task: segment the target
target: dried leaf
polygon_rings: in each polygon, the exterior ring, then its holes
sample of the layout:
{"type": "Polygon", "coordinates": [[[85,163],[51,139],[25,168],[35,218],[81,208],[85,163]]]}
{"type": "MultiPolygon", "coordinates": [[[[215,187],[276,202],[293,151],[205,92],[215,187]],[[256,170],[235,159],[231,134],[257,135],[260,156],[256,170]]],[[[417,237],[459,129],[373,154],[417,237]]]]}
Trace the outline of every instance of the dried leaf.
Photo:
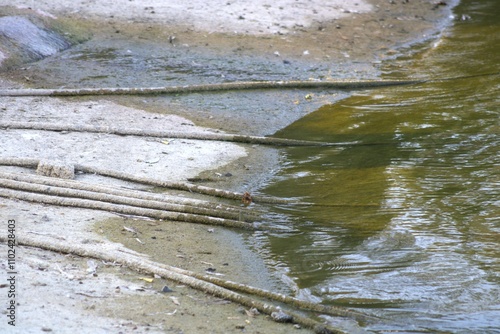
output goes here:
{"type": "Polygon", "coordinates": [[[124,230],[134,234],[137,234],[138,232],[137,230],[131,227],[123,226],[123,228],[124,230]]]}
{"type": "Polygon", "coordinates": [[[97,270],[97,264],[92,260],[88,260],[87,262],[87,266],[88,266],[87,270],[86,270],[88,274],[95,274],[97,270]]]}
{"type": "Polygon", "coordinates": [[[180,303],[177,297],[172,296],[168,297],[171,299],[174,304],[180,306],[180,303]]]}
{"type": "Polygon", "coordinates": [[[158,157],[154,158],[153,158],[145,160],[144,162],[150,164],[155,164],[159,162],[160,160],[160,158],[158,157]]]}
{"type": "Polygon", "coordinates": [[[256,316],[250,311],[249,310],[245,310],[245,312],[247,315],[248,316],[253,318],[254,317],[256,316]]]}
{"type": "Polygon", "coordinates": [[[166,315],[171,316],[176,314],[177,310],[176,308],[173,312],[166,313],[166,315]]]}

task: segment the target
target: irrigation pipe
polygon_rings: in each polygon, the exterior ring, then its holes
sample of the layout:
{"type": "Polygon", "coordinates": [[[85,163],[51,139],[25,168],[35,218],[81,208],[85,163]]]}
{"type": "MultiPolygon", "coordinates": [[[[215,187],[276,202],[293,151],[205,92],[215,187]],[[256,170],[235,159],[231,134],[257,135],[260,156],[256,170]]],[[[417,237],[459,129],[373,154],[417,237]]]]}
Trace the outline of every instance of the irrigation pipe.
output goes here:
{"type": "MultiPolygon", "coordinates": [[[[252,308],[256,308],[259,312],[270,315],[272,319],[275,312],[282,312],[281,309],[271,304],[260,301],[224,288],[209,282],[163,268],[156,263],[145,259],[126,254],[97,249],[95,246],[81,245],[77,245],[73,243],[61,242],[51,239],[36,237],[29,237],[18,235],[16,239],[18,245],[34,247],[61,253],[71,254],[85,257],[97,259],[108,262],[116,262],[128,267],[130,269],[151,274],[156,274],[166,279],[172,280],[212,295],[252,308]]],[[[286,315],[290,317],[290,321],[313,330],[317,333],[345,333],[343,330],[326,325],[312,319],[299,315],[295,313],[286,311],[286,315]]],[[[0,235],[0,241],[6,242],[7,238],[0,235]]]]}
{"type": "Polygon", "coordinates": [[[148,95],[171,94],[184,94],[202,92],[232,91],[266,89],[357,89],[372,88],[388,86],[416,84],[426,82],[426,80],[327,80],[323,81],[309,80],[293,80],[289,81],[252,81],[230,82],[215,84],[187,85],[183,86],[149,87],[117,88],[79,88],[73,89],[69,88],[51,89],[8,89],[0,90],[0,96],[77,96],[100,95],[148,95]]]}

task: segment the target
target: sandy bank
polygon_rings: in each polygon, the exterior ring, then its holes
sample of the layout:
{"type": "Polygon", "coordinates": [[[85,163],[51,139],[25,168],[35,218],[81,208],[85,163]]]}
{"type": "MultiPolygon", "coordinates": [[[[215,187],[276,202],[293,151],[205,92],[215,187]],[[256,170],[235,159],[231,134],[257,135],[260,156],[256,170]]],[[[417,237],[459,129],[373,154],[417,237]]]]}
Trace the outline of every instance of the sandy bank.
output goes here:
{"type": "Polygon", "coordinates": [[[260,34],[288,33],[300,28],[308,28],[313,24],[349,16],[350,13],[364,13],[372,10],[372,6],[364,0],[350,2],[339,0],[322,1],[318,0],[306,1],[284,0],[271,1],[265,0],[253,1],[249,3],[245,1],[190,1],[188,5],[183,1],[176,0],[167,2],[156,0],[146,2],[122,0],[105,3],[96,0],[77,3],[70,1],[49,1],[37,2],[36,6],[30,1],[20,1],[16,5],[35,8],[42,14],[50,15],[54,13],[75,14],[82,16],[96,16],[102,19],[115,18],[122,21],[135,22],[144,22],[189,28],[200,31],[221,33],[260,34]]]}
{"type": "MultiPolygon", "coordinates": [[[[16,1],[22,12],[66,25],[83,26],[91,32],[92,40],[75,47],[104,49],[111,44],[127,55],[126,42],[148,54],[148,44],[168,48],[187,61],[180,65],[198,69],[192,80],[221,80],[221,73],[213,70],[230,58],[228,66],[236,80],[252,73],[255,58],[267,66],[262,75],[301,78],[374,74],[374,63],[397,52],[396,47],[428,37],[447,14],[440,8],[434,9],[432,1],[327,1],[254,1],[250,4],[240,1],[169,1],[156,1],[120,0],[105,4],[100,1],[16,1]]],[[[117,266],[101,263],[95,276],[87,259],[20,247],[17,263],[19,273],[18,326],[14,329],[1,320],[0,330],[13,333],[68,332],[92,333],[195,332],[227,333],[244,331],[248,333],[286,333],[297,330],[290,325],[277,324],[262,316],[252,317],[232,304],[160,278],[151,283],[139,279],[142,275],[117,266]],[[164,284],[172,287],[173,295],[158,293],[164,284]]],[[[181,223],[159,223],[97,211],[63,208],[3,199],[1,205],[1,220],[16,219],[17,234],[33,235],[74,244],[91,244],[111,251],[138,252],[157,260],[201,273],[211,266],[227,278],[289,293],[293,287],[278,280],[280,276],[242,245],[254,235],[181,223]],[[139,234],[133,235],[123,227],[135,228],[139,234]]],[[[90,165],[173,181],[183,181],[203,174],[203,178],[216,180],[212,184],[237,190],[258,190],[260,182],[268,181],[279,162],[279,151],[229,143],[113,136],[109,135],[1,129],[0,157],[34,157],[90,165]]],[[[339,95],[304,101],[302,92],[286,94],[268,92],[263,102],[251,94],[224,99],[203,96],[145,99],[86,98],[82,99],[23,98],[1,98],[0,103],[0,120],[59,122],[188,131],[249,131],[270,134],[339,95]]],[[[23,65],[1,75],[1,87],[23,86],[40,87],[83,83],[95,85],[123,83],[124,72],[130,72],[126,66],[110,62],[93,63],[107,74],[93,73],[92,62],[84,64],[89,68],[77,68],[71,49],[39,62],[23,65]]],[[[136,189],[144,186],[92,175],[76,175],[78,181],[136,189]]],[[[130,62],[139,69],[126,78],[131,84],[151,82],[154,73],[142,68],[131,55],[130,62]]],[[[194,73],[174,68],[173,83],[194,73]]],[[[34,173],[24,168],[1,167],[1,171],[34,173]]],[[[342,323],[347,328],[357,328],[355,322],[347,320],[342,323]]],[[[0,245],[0,252],[7,255],[7,245],[0,245]]],[[[12,2],[0,0],[0,6],[9,6],[12,2]]]]}

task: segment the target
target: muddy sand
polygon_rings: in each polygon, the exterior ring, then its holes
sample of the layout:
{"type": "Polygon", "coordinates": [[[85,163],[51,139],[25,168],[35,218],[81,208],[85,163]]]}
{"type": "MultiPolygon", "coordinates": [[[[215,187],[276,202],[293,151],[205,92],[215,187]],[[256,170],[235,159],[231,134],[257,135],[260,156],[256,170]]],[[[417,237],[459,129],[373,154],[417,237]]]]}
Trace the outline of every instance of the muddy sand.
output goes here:
{"type": "MultiPolygon", "coordinates": [[[[390,61],[412,43],[430,41],[449,22],[450,6],[438,6],[435,1],[286,1],[194,1],[152,1],[122,0],[104,4],[98,1],[17,1],[14,8],[9,1],[0,1],[0,88],[121,87],[180,85],[237,80],[272,80],[348,78],[378,78],[378,66],[383,61],[390,61]],[[46,32],[54,32],[64,40],[55,46],[53,36],[46,32]],[[171,61],[176,66],[166,67],[158,59],[171,61]],[[26,30],[12,29],[18,25],[26,30]]],[[[15,247],[15,297],[8,297],[8,245],[1,243],[3,277],[0,289],[3,316],[0,325],[1,333],[241,333],[266,333],[311,332],[307,328],[274,322],[266,315],[255,315],[238,304],[200,292],[181,283],[141,273],[115,263],[22,246],[15,247]],[[7,305],[12,300],[16,301],[15,326],[9,325],[7,305]],[[171,292],[159,292],[167,285],[171,292]]],[[[258,241],[265,232],[251,232],[215,226],[158,220],[97,210],[39,204],[11,198],[10,193],[2,192],[1,213],[4,240],[8,235],[8,221],[15,221],[15,236],[20,240],[24,237],[69,245],[79,245],[114,254],[126,254],[291,295],[299,294],[291,279],[283,272],[269,265],[258,253],[258,241]]],[[[259,194],[259,189],[272,180],[280,165],[280,149],[255,145],[176,138],[121,136],[104,133],[1,129],[0,158],[40,159],[67,166],[82,165],[172,182],[189,182],[244,193],[259,194]]],[[[216,94],[196,94],[183,96],[54,98],[46,97],[0,97],[0,121],[106,126],[164,131],[173,130],[188,133],[270,135],[322,105],[344,98],[349,92],[313,92],[296,90],[216,94]]],[[[218,200],[187,192],[172,191],[95,174],[76,172],[75,181],[133,190],[150,190],[188,198],[218,200]]],[[[347,332],[362,330],[354,319],[322,318],[347,332]]],[[[0,173],[36,174],[33,168],[0,166],[0,173]]],[[[266,210],[266,205],[256,203],[244,208],[239,200],[223,201],[245,210],[266,210]]]]}

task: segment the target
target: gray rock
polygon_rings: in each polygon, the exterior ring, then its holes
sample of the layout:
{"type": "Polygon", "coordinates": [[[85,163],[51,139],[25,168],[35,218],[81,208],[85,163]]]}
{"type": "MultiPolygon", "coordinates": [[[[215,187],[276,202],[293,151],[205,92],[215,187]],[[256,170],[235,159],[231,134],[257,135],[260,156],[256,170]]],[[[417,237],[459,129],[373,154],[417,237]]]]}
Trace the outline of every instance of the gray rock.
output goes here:
{"type": "Polygon", "coordinates": [[[61,35],[44,27],[40,23],[36,24],[27,18],[22,16],[5,16],[0,18],[0,65],[6,58],[19,58],[23,62],[29,62],[38,60],[54,54],[70,47],[71,43],[61,35]]]}

